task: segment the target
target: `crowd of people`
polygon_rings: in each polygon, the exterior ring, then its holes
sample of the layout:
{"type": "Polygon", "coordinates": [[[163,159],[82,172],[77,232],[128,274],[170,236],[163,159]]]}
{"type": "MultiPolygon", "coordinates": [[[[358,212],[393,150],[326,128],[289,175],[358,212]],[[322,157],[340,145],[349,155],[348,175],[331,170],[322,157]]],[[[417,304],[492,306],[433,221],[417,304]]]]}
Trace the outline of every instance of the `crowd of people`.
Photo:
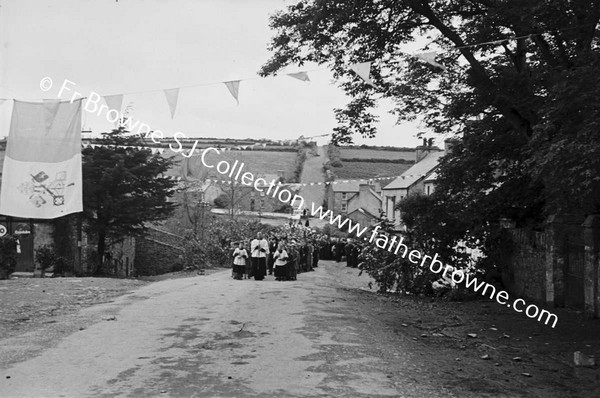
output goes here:
{"type": "Polygon", "coordinates": [[[348,267],[357,267],[360,248],[349,239],[332,239],[319,235],[306,235],[301,237],[272,233],[266,237],[259,231],[254,239],[237,242],[232,253],[233,260],[232,277],[237,280],[254,278],[256,280],[262,280],[268,275],[273,275],[277,281],[291,281],[296,280],[299,273],[314,271],[314,268],[318,267],[319,259],[331,259],[337,262],[346,261],[348,267]]]}

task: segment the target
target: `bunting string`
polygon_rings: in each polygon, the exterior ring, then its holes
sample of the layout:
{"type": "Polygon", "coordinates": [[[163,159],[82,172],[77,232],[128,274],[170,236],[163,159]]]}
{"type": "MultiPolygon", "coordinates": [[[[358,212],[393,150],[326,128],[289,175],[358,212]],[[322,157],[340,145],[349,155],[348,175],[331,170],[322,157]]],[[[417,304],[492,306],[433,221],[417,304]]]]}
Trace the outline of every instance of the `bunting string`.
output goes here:
{"type": "MultiPolygon", "coordinates": [[[[221,84],[225,84],[229,91],[239,105],[239,86],[241,81],[264,79],[264,77],[252,77],[232,81],[224,81],[190,85],[169,89],[158,89],[112,94],[103,96],[109,107],[116,110],[120,111],[124,95],[142,94],[163,91],[165,95],[173,118],[175,113],[180,88],[193,88],[221,84]]],[[[510,36],[506,38],[454,47],[450,49],[438,52],[432,51],[414,54],[399,52],[399,55],[403,55],[416,58],[425,62],[442,70],[447,70],[444,66],[434,60],[440,52],[446,52],[468,48],[474,48],[489,45],[499,45],[507,42],[525,38],[531,38],[534,36],[579,29],[591,26],[596,26],[596,23],[587,24],[559,29],[549,30],[542,32],[534,32],[526,35],[516,36],[510,36]]],[[[375,87],[370,78],[371,61],[350,64],[348,69],[352,71],[367,84],[375,87]]],[[[312,72],[328,70],[328,67],[319,68],[295,72],[285,73],[285,75],[304,82],[310,82],[308,72],[312,72]]],[[[7,100],[11,98],[0,98],[0,107],[7,100]]]]}
{"type": "MultiPolygon", "coordinates": [[[[293,182],[285,183],[281,183],[282,186],[290,186],[298,188],[306,186],[313,186],[318,185],[323,186],[340,184],[344,184],[356,182],[371,182],[381,180],[393,180],[399,178],[405,179],[414,177],[419,178],[425,176],[429,174],[415,174],[413,175],[407,175],[393,176],[379,177],[356,179],[344,180],[328,181],[320,182],[298,183],[293,182]]],[[[188,182],[188,185],[202,185],[208,183],[215,183],[220,184],[231,185],[232,181],[219,179],[208,178],[203,180],[199,181],[188,182]]],[[[236,182],[236,183],[240,185],[242,183],[236,182]]],[[[176,177],[179,179],[181,177],[176,177]]]]}

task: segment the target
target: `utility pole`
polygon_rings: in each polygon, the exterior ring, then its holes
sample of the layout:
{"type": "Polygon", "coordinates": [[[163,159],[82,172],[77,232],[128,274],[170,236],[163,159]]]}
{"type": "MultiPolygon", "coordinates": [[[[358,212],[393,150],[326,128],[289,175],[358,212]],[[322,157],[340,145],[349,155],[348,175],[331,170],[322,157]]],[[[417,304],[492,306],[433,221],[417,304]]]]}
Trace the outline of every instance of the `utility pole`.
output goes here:
{"type": "Polygon", "coordinates": [[[201,240],[203,243],[204,231],[204,227],[205,209],[206,209],[210,207],[210,203],[206,202],[204,199],[204,193],[202,193],[201,199],[199,203],[199,205],[201,212],[201,240]]]}

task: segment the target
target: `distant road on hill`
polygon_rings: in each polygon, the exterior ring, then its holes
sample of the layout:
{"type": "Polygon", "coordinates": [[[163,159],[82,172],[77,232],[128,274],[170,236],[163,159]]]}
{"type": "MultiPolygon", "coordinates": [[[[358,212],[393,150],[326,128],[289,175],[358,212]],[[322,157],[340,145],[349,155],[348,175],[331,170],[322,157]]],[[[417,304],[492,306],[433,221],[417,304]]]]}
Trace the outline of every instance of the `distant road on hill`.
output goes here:
{"type": "MultiPolygon", "coordinates": [[[[325,182],[325,176],[323,172],[323,164],[328,160],[323,146],[317,146],[317,156],[308,153],[303,169],[300,182],[303,183],[308,183],[325,182]]],[[[299,194],[305,199],[305,208],[311,209],[311,202],[314,202],[318,207],[322,204],[325,194],[325,184],[319,185],[310,185],[302,186],[299,194]]]]}

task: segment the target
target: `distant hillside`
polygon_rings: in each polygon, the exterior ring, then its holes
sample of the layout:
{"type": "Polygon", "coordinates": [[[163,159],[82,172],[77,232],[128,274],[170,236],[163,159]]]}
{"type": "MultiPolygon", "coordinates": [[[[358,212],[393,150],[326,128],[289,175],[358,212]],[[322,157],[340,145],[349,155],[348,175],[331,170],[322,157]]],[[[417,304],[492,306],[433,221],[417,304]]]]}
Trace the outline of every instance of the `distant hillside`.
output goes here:
{"type": "Polygon", "coordinates": [[[336,180],[345,179],[365,179],[377,177],[397,176],[401,174],[413,165],[415,160],[416,154],[414,148],[374,147],[360,146],[351,146],[337,147],[329,145],[327,150],[329,161],[326,167],[333,175],[336,180]]]}
{"type": "MultiPolygon", "coordinates": [[[[224,160],[233,166],[235,160],[245,164],[244,171],[248,171],[252,173],[256,176],[260,174],[278,174],[281,170],[287,180],[294,175],[297,148],[293,153],[285,151],[265,150],[229,151],[218,154],[212,151],[206,155],[206,160],[208,164],[216,165],[219,161],[224,160]]],[[[218,173],[215,168],[205,168],[201,161],[201,155],[198,153],[190,158],[190,169],[193,176],[199,178],[227,179],[226,177],[218,173]]],[[[169,150],[162,155],[168,157],[174,157],[178,164],[167,173],[168,175],[181,176],[181,161],[185,158],[179,153],[177,154],[169,150]]]]}

